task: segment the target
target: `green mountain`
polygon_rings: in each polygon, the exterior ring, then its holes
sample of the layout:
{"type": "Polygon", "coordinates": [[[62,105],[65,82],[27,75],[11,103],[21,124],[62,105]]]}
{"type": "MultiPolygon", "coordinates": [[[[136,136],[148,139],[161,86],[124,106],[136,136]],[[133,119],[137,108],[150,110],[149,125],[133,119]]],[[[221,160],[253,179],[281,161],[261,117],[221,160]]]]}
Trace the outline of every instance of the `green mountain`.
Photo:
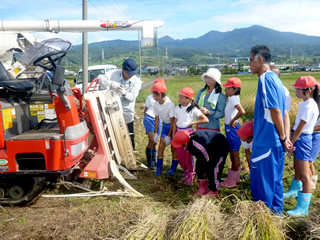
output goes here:
{"type": "MultiPolygon", "coordinates": [[[[309,56],[319,59],[320,53],[320,37],[310,36],[289,32],[282,32],[256,25],[246,28],[241,28],[226,32],[211,31],[200,37],[176,40],[168,36],[163,37],[159,39],[159,48],[142,48],[143,66],[152,65],[158,65],[164,61],[165,50],[167,47],[170,64],[177,65],[184,63],[201,63],[205,64],[217,62],[217,55],[220,58],[241,57],[248,56],[251,47],[258,44],[262,44],[267,45],[270,49],[274,58],[281,57],[289,57],[291,52],[293,56],[309,56]]],[[[120,66],[123,58],[128,57],[138,60],[138,41],[111,40],[111,41],[96,42],[89,44],[89,49],[91,65],[106,62],[114,63],[120,66]],[[101,61],[102,49],[104,49],[105,60],[101,61]]],[[[81,65],[81,45],[77,45],[72,48],[68,55],[68,62],[77,65],[81,65]]]]}

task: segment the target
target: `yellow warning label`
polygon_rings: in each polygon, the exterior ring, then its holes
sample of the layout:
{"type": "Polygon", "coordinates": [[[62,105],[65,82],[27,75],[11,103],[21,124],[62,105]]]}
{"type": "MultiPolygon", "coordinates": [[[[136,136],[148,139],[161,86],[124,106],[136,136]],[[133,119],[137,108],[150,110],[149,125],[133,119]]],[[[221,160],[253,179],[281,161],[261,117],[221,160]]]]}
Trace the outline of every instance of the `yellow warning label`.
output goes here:
{"type": "Polygon", "coordinates": [[[31,105],[29,106],[30,108],[30,115],[33,116],[37,116],[38,106],[39,105],[31,105]]]}
{"type": "Polygon", "coordinates": [[[85,172],[87,173],[87,177],[90,178],[95,178],[96,177],[96,173],[94,172],[85,172]]]}
{"type": "Polygon", "coordinates": [[[37,112],[38,122],[42,121],[45,117],[45,115],[44,111],[39,111],[37,112]]]}
{"type": "Polygon", "coordinates": [[[11,112],[11,108],[5,108],[7,109],[2,109],[3,125],[4,129],[8,129],[13,127],[12,117],[11,112]]]}
{"type": "Polygon", "coordinates": [[[16,74],[18,74],[20,71],[21,70],[17,67],[13,69],[13,72],[16,74]]]}
{"type": "Polygon", "coordinates": [[[34,105],[30,105],[30,111],[37,111],[39,107],[39,105],[33,104],[34,105]]]}
{"type": "Polygon", "coordinates": [[[30,115],[33,116],[37,116],[38,118],[38,122],[39,120],[40,122],[43,118],[44,120],[44,105],[42,104],[33,104],[29,106],[30,108],[30,115]],[[39,119],[41,119],[40,121],[39,119]],[[40,117],[39,116],[40,114],[40,117]]]}

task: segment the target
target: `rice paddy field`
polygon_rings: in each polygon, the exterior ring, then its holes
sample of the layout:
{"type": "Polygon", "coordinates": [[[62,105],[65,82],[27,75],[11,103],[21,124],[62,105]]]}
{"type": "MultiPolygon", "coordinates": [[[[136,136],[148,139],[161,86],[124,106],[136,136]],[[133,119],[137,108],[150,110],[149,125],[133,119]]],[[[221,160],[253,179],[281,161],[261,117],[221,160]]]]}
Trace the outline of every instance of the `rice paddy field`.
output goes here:
{"type": "MultiPolygon", "coordinates": [[[[171,154],[168,147],[165,154],[163,175],[155,178],[151,170],[139,170],[134,173],[138,180],[127,180],[134,188],[143,194],[144,198],[111,197],[49,199],[40,197],[32,205],[21,207],[0,207],[0,239],[182,239],[271,239],[320,239],[320,189],[319,184],[313,194],[308,218],[290,218],[285,213],[282,217],[273,215],[262,202],[251,202],[250,181],[245,177],[249,172],[243,148],[241,151],[241,182],[235,189],[220,189],[219,200],[208,197],[196,198],[191,195],[198,189],[196,179],[191,187],[185,186],[180,180],[183,176],[183,171],[179,167],[175,176],[169,177],[165,173],[171,163],[171,154]]],[[[143,125],[143,105],[145,98],[150,94],[148,86],[142,90],[137,98],[135,127],[136,157],[138,161],[146,164],[145,151],[147,140],[143,125]]],[[[252,120],[257,82],[257,75],[238,75],[242,82],[240,100],[247,114],[240,121],[252,120]]],[[[184,87],[192,87],[196,92],[204,85],[199,76],[169,77],[165,78],[168,89],[167,94],[176,105],[178,97],[177,92],[184,87]]],[[[295,91],[292,85],[300,75],[312,75],[320,81],[320,74],[308,73],[281,74],[282,83],[289,89],[292,99],[292,105],[290,113],[291,124],[293,125],[299,101],[295,96],[295,91]]],[[[285,191],[288,189],[293,175],[293,160],[286,157],[285,167],[283,179],[285,191]]],[[[121,188],[120,184],[115,180],[107,180],[104,185],[110,190],[115,190],[121,188]]],[[[284,201],[285,211],[294,208],[296,204],[296,199],[289,199],[284,201]]],[[[226,177],[227,169],[231,164],[228,159],[222,177],[226,177]]],[[[222,80],[223,84],[232,75],[223,75],[222,80]]],[[[61,189],[47,189],[51,193],[60,192],[61,189]]],[[[318,157],[315,166],[319,173],[320,166],[318,157]]],[[[222,120],[221,128],[224,133],[224,124],[222,120]]]]}

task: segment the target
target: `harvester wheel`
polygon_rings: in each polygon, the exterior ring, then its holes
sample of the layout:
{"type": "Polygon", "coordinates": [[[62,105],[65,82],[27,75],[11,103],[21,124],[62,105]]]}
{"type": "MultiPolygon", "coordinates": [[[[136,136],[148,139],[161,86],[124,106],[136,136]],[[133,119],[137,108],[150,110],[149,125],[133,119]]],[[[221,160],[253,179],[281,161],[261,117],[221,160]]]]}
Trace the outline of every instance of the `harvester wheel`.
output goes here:
{"type": "Polygon", "coordinates": [[[17,200],[21,199],[24,195],[24,189],[22,187],[18,185],[15,185],[11,187],[10,188],[8,192],[9,195],[12,199],[17,200]]]}

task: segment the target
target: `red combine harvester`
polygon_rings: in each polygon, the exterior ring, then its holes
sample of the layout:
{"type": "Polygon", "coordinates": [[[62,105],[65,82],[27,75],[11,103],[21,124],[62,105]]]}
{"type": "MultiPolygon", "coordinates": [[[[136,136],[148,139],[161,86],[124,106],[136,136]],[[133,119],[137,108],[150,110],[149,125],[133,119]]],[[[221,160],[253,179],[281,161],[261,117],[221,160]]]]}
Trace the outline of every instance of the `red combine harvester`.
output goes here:
{"type": "MultiPolygon", "coordinates": [[[[12,79],[0,61],[0,194],[0,204],[7,204],[12,205],[23,204],[32,200],[41,192],[46,182],[59,182],[73,184],[85,189],[82,184],[74,184],[73,180],[98,179],[105,179],[113,176],[117,177],[130,193],[135,196],[143,196],[128,185],[119,173],[117,163],[120,164],[119,156],[114,141],[110,141],[111,126],[103,124],[103,113],[101,116],[101,109],[97,112],[97,104],[94,93],[88,93],[86,100],[86,106],[82,108],[83,102],[81,92],[77,88],[72,89],[64,78],[64,69],[60,64],[61,60],[71,47],[71,43],[62,39],[54,38],[37,43],[26,51],[19,61],[25,67],[32,65],[41,67],[46,70],[41,78],[12,79]]],[[[11,70],[17,73],[22,69],[14,68],[11,70]]]]}

